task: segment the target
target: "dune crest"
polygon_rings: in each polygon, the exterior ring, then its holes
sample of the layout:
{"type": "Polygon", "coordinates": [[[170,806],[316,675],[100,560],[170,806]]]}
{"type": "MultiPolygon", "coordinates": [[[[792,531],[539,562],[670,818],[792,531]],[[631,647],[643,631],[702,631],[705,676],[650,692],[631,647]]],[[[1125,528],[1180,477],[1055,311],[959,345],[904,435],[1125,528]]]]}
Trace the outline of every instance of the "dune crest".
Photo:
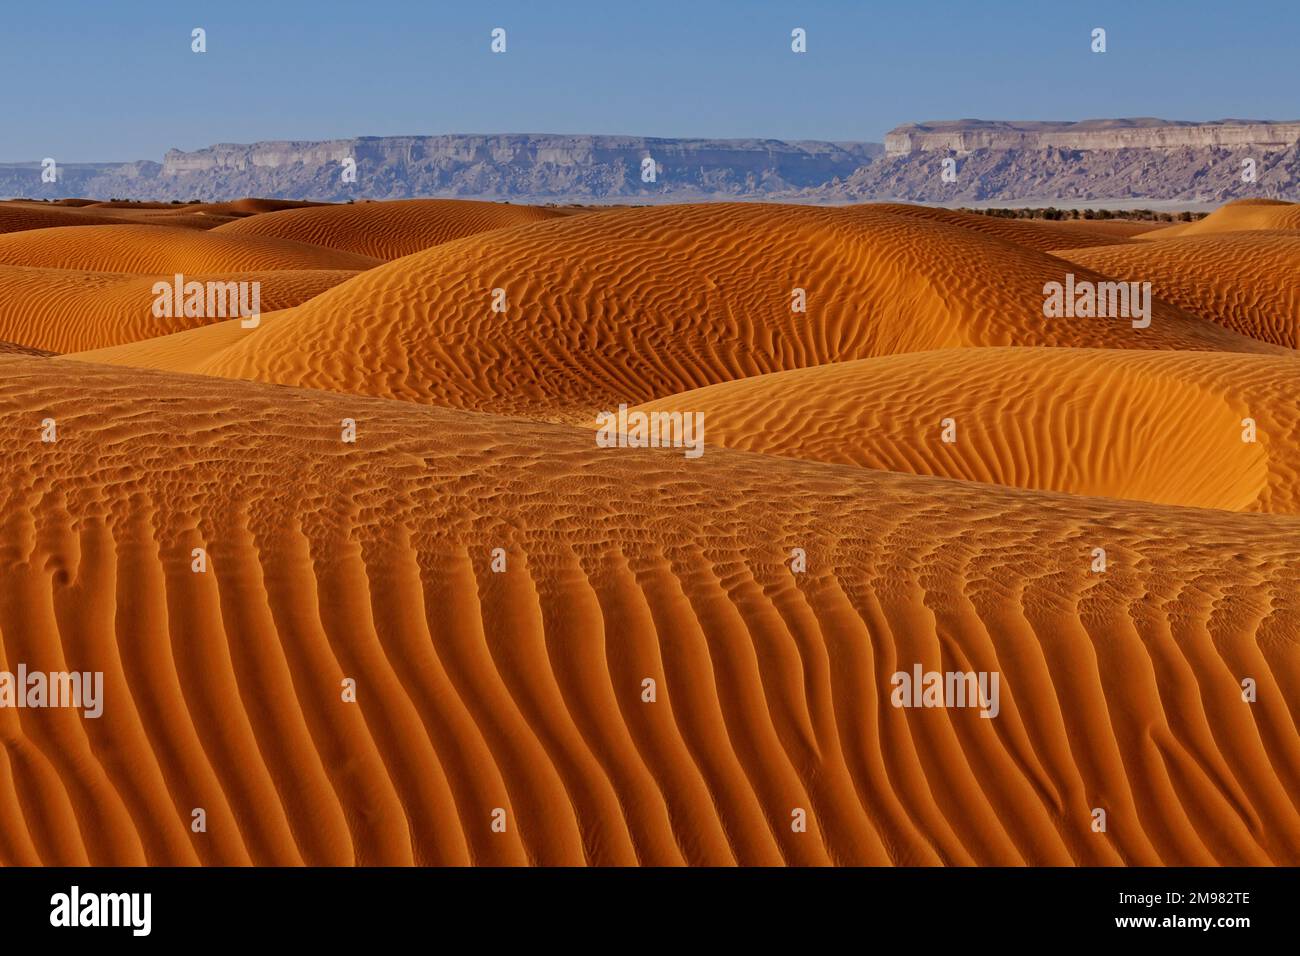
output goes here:
{"type": "Polygon", "coordinates": [[[1285,229],[1300,229],[1300,204],[1270,199],[1242,199],[1225,204],[1199,221],[1161,228],[1143,235],[1139,238],[1156,240],[1188,236],[1241,231],[1263,231],[1285,229]]]}

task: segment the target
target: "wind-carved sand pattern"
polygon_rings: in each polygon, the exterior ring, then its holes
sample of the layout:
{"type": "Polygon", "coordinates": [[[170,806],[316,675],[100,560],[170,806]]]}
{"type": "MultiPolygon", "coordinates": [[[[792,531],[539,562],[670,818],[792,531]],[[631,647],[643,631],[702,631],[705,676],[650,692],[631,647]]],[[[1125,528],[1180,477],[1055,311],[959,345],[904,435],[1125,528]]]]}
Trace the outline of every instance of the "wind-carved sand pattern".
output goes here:
{"type": "Polygon", "coordinates": [[[831,208],[726,204],[585,211],[438,201],[307,207],[244,199],[224,204],[0,204],[0,409],[0,669],[102,672],[106,705],[97,719],[70,708],[0,708],[0,864],[540,864],[1255,865],[1300,863],[1300,498],[1295,300],[1281,270],[1294,260],[1295,206],[1234,203],[1191,227],[1025,222],[896,205],[831,208]],[[191,271],[195,280],[258,278],[266,302],[259,326],[202,316],[148,318],[152,283],[191,271]],[[1044,287],[1069,275],[1082,282],[1151,281],[1150,326],[1121,317],[1045,318],[1044,287]],[[705,450],[597,446],[593,419],[623,403],[635,411],[703,414],[705,450]],[[997,675],[997,707],[897,705],[893,677],[917,672],[997,675]]]}
{"type": "Polygon", "coordinates": [[[577,423],[624,401],[639,402],[753,375],[880,355],[975,345],[1033,345],[1290,353],[1156,300],[1150,327],[1139,331],[1112,319],[1043,320],[1043,285],[1068,273],[1103,280],[1086,268],[962,224],[984,218],[960,213],[956,223],[870,206],[835,209],[773,205],[717,204],[624,209],[583,214],[478,233],[378,266],[292,309],[269,314],[255,335],[234,336],[218,327],[86,356],[88,360],[186,371],[577,423]],[[806,294],[806,312],[792,309],[797,289],[806,294]],[[492,310],[493,291],[500,289],[504,311],[492,310]]]}
{"type": "Polygon", "coordinates": [[[219,231],[244,236],[272,236],[392,260],[455,239],[499,228],[566,216],[566,210],[475,201],[431,199],[345,205],[317,206],[246,218],[217,227],[219,231]]]}

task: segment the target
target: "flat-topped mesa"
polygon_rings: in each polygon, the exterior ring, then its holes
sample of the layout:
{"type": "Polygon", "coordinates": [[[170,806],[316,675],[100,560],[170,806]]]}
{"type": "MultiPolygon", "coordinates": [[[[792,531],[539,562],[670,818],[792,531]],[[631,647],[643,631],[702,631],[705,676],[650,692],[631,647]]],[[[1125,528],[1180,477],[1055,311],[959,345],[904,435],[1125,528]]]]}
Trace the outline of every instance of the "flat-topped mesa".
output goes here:
{"type": "Polygon", "coordinates": [[[219,144],[203,149],[190,152],[174,149],[167,151],[160,172],[165,176],[219,169],[243,171],[256,168],[275,168],[299,163],[314,166],[330,162],[340,162],[343,158],[354,155],[353,140],[334,140],[322,142],[296,141],[272,141],[249,144],[219,144]]]}
{"type": "Polygon", "coordinates": [[[616,136],[539,134],[455,134],[431,136],[368,137],[317,142],[269,141],[247,144],[220,144],[190,152],[171,150],[166,155],[161,173],[165,176],[221,170],[242,171],[300,166],[317,167],[350,158],[371,163],[373,168],[424,168],[461,169],[472,166],[526,170],[549,168],[587,168],[608,164],[632,164],[636,169],[647,156],[673,167],[688,165],[697,170],[779,177],[795,185],[815,185],[837,176],[846,176],[881,152],[879,144],[759,139],[689,139],[616,136]]]}
{"type": "Polygon", "coordinates": [[[1245,147],[1286,148],[1300,141],[1300,121],[1262,121],[1229,119],[1199,123],[1143,118],[1063,122],[958,120],[905,124],[890,131],[885,138],[885,154],[893,156],[936,151],[967,153],[980,149],[1026,149],[1111,150],[1132,148],[1245,147]]]}

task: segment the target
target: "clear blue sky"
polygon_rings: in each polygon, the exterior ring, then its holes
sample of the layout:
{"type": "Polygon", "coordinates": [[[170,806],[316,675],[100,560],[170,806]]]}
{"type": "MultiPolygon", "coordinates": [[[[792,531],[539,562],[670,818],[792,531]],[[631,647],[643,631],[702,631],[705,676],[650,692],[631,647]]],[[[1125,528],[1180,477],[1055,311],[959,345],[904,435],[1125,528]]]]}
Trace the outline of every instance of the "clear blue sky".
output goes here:
{"type": "Polygon", "coordinates": [[[461,2],[438,0],[218,0],[60,0],[48,3],[8,0],[0,13],[0,162],[56,157],[62,162],[158,159],[167,148],[195,149],[218,142],[460,132],[538,132],[874,140],[899,122],[945,118],[1054,119],[1153,115],[1171,119],[1300,118],[1300,0],[1133,0],[1083,3],[1072,0],[712,0],[461,2]],[[798,25],[808,30],[808,54],[790,53],[790,30],[798,25]],[[1108,53],[1090,53],[1089,32],[1098,25],[1108,30],[1108,53]],[[190,52],[190,30],[199,25],[208,31],[208,53],[190,52]],[[507,29],[507,54],[489,52],[489,31],[507,29]]]}

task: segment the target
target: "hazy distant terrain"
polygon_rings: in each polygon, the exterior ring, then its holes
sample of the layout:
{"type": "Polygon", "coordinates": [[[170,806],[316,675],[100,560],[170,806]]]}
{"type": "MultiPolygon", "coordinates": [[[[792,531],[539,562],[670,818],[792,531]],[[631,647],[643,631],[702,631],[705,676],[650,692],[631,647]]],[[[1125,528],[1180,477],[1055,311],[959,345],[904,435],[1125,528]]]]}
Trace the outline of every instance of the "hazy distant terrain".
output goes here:
{"type": "Polygon", "coordinates": [[[42,183],[40,162],[0,164],[0,196],[224,201],[246,196],[334,201],[423,197],[480,198],[526,202],[649,202],[700,199],[771,199],[830,203],[893,199],[937,203],[1043,201],[1136,200],[1214,203],[1240,198],[1300,198],[1300,122],[1225,120],[1201,124],[1150,119],[1121,119],[1071,123],[962,120],[903,125],[889,132],[885,143],[763,140],[723,140],[530,134],[369,137],[318,142],[270,141],[251,144],[221,144],[190,152],[170,150],[161,162],[61,164],[58,183],[42,183]],[[646,159],[654,159],[654,179],[642,177],[646,159]],[[347,161],[355,162],[356,182],[345,181],[347,161]],[[1253,179],[1246,175],[1247,161],[1253,162],[1253,179]]]}
{"type": "Polygon", "coordinates": [[[634,200],[659,196],[740,197],[780,195],[845,179],[884,151],[882,144],[740,140],[658,139],[641,137],[512,134],[356,138],[321,142],[262,142],[249,145],[221,144],[193,152],[169,151],[162,163],[140,162],[114,167],[88,165],[64,167],[62,183],[41,184],[39,164],[0,166],[0,195],[48,198],[79,196],[220,201],[249,195],[341,201],[353,198],[411,198],[428,196],[505,199],[634,200]],[[654,182],[642,181],[642,164],[648,157],[655,160],[654,182]],[[344,181],[344,162],[356,161],[356,183],[344,181]]]}
{"type": "Polygon", "coordinates": [[[819,191],[837,199],[859,201],[890,197],[927,202],[1043,200],[1137,199],[1215,202],[1241,198],[1294,198],[1300,181],[1300,124],[1229,120],[1199,124],[1140,119],[1087,121],[1079,123],[1012,123],[965,120],[900,126],[887,134],[884,156],[855,172],[842,186],[826,187],[819,191]],[[955,181],[943,181],[943,159],[955,159],[955,181]],[[1244,180],[1245,160],[1253,160],[1253,181],[1244,180]]]}

